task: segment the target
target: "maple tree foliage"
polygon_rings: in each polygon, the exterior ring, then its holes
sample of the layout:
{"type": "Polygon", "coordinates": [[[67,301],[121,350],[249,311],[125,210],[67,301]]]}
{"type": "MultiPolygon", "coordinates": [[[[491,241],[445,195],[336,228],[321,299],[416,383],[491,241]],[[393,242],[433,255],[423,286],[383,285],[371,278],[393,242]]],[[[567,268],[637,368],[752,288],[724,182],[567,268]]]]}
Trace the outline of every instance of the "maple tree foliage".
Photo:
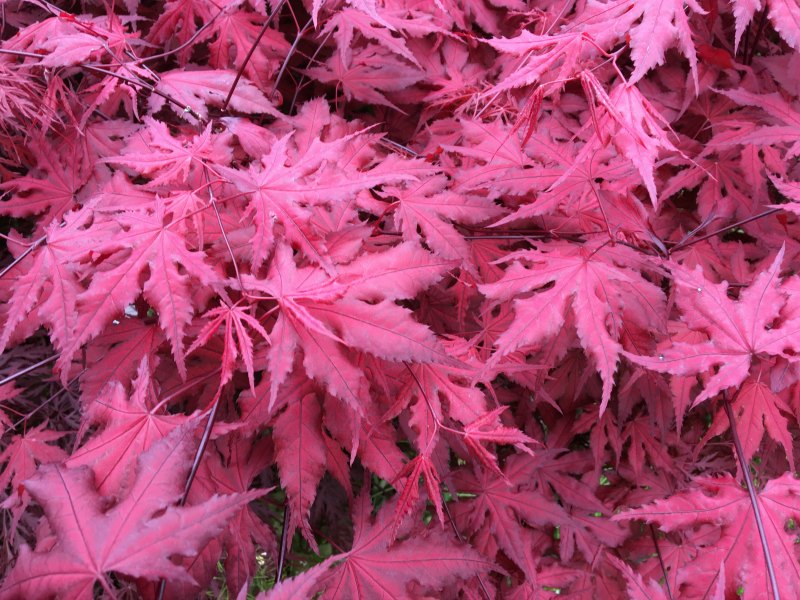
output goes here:
{"type": "Polygon", "coordinates": [[[6,0],[0,25],[0,600],[66,598],[387,598],[763,599],[800,597],[800,481],[796,475],[800,428],[800,5],[796,0],[540,0],[171,0],[108,2],[6,0]]]}

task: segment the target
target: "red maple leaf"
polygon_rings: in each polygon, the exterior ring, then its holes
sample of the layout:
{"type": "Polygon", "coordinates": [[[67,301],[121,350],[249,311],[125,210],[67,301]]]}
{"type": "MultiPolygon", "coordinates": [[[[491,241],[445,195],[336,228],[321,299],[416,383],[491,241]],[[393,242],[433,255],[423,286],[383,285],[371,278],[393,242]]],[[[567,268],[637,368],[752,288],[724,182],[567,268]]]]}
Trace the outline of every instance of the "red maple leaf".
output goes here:
{"type": "Polygon", "coordinates": [[[683,318],[688,328],[708,334],[709,339],[698,343],[675,341],[656,356],[642,356],[625,352],[629,359],[649,369],[682,376],[708,372],[714,367],[720,367],[707,378],[703,390],[694,401],[696,405],[728,388],[739,386],[751,375],[751,369],[763,366],[765,360],[784,355],[786,350],[796,350],[795,336],[800,324],[796,317],[780,318],[788,300],[786,291],[781,288],[779,274],[785,251],[781,248],[769,268],[760,272],[749,286],[742,291],[737,302],[728,298],[728,282],[714,283],[705,277],[700,268],[692,270],[676,265],[672,267],[673,277],[677,290],[677,301],[682,310],[683,318]]]}
{"type": "Polygon", "coordinates": [[[593,360],[603,382],[601,411],[605,408],[611,396],[614,375],[622,348],[619,340],[625,328],[649,330],[664,301],[661,291],[634,270],[638,257],[621,247],[610,250],[601,246],[593,248],[553,243],[541,245],[539,250],[524,251],[507,255],[506,260],[513,261],[500,281],[480,286],[480,291],[490,299],[504,301],[534,290],[539,291],[514,300],[515,320],[495,342],[497,349],[494,361],[520,348],[530,346],[539,347],[556,335],[565,324],[568,308],[574,316],[575,328],[582,347],[593,360]]]}
{"type": "MultiPolygon", "coordinates": [[[[754,509],[747,491],[729,475],[695,479],[691,487],[665,499],[612,516],[614,520],[640,519],[650,523],[658,523],[660,529],[667,532],[688,530],[707,522],[720,529],[721,538],[713,545],[702,549],[690,567],[694,575],[686,581],[685,597],[707,597],[716,586],[720,575],[719,566],[723,564],[726,594],[737,594],[745,600],[764,598],[767,591],[775,594],[771,587],[754,509]]],[[[797,485],[792,475],[787,474],[770,481],[758,492],[756,499],[781,597],[791,598],[800,594],[800,564],[796,558],[794,524],[800,516],[800,505],[797,485]]]]}
{"type": "Polygon", "coordinates": [[[393,510],[391,506],[384,507],[373,521],[371,517],[372,508],[368,493],[362,493],[357,500],[353,513],[354,527],[354,537],[351,550],[333,556],[326,562],[331,566],[330,571],[318,577],[318,588],[324,590],[322,598],[342,600],[358,597],[366,597],[384,600],[410,599],[418,596],[410,592],[408,584],[415,583],[420,584],[426,589],[438,591],[454,580],[466,579],[491,569],[491,564],[470,548],[460,545],[441,533],[413,536],[393,543],[391,534],[393,510]]]}
{"type": "Polygon", "coordinates": [[[39,598],[57,595],[66,598],[90,598],[96,581],[109,594],[114,595],[110,573],[153,580],[192,581],[188,574],[169,559],[174,555],[187,556],[195,554],[208,540],[221,531],[229,518],[250,501],[262,495],[261,491],[214,497],[202,504],[177,508],[171,505],[181,496],[193,449],[192,427],[180,429],[142,454],[137,462],[135,477],[119,502],[110,509],[96,489],[92,472],[88,467],[70,468],[55,466],[43,469],[33,478],[25,482],[26,488],[42,507],[56,539],[44,549],[32,551],[24,545],[14,568],[2,583],[1,598],[39,598]]]}

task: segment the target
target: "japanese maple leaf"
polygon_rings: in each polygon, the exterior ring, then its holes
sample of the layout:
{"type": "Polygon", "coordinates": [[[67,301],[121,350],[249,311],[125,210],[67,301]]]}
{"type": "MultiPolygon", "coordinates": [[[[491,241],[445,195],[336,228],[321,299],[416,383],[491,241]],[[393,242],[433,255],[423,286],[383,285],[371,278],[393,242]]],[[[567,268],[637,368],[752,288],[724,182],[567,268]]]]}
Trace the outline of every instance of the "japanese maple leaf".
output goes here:
{"type": "Polygon", "coordinates": [[[666,51],[675,45],[688,60],[695,87],[698,87],[697,58],[693,39],[693,35],[685,9],[687,7],[697,14],[707,14],[697,0],[669,0],[633,1],[629,0],[623,3],[629,7],[625,19],[640,17],[640,22],[632,27],[628,33],[630,37],[631,58],[636,66],[628,81],[632,84],[642,79],[647,72],[658,65],[664,65],[666,51]]]}
{"type": "Polygon", "coordinates": [[[0,214],[17,217],[46,213],[40,221],[41,225],[60,220],[63,215],[76,205],[76,196],[81,188],[87,183],[90,173],[79,157],[77,144],[70,145],[57,151],[48,140],[40,139],[31,144],[36,160],[36,167],[25,176],[10,178],[0,184],[0,190],[12,192],[11,198],[0,203],[0,214]]]}
{"type": "Polygon", "coordinates": [[[73,66],[87,60],[92,55],[103,51],[104,40],[97,28],[106,18],[100,17],[93,23],[90,19],[69,15],[71,18],[60,18],[56,16],[41,20],[21,29],[18,35],[14,37],[9,45],[12,49],[43,54],[41,65],[49,67],[73,66]]]}
{"type": "Polygon", "coordinates": [[[324,241],[314,231],[310,223],[312,215],[309,206],[319,200],[306,193],[306,188],[298,182],[307,169],[303,163],[287,165],[291,133],[276,141],[269,153],[262,156],[259,165],[251,165],[248,170],[226,169],[220,170],[239,190],[248,194],[251,198],[245,216],[255,224],[256,233],[251,242],[253,246],[253,264],[257,267],[263,263],[274,246],[276,237],[276,224],[282,226],[283,237],[289,242],[299,248],[312,260],[332,271],[332,263],[327,254],[324,241]]]}
{"type": "Polygon", "coordinates": [[[769,17],[775,29],[780,35],[796,52],[800,47],[800,7],[794,0],[766,0],[766,3],[769,8],[769,17]]]}
{"type": "Polygon", "coordinates": [[[329,572],[318,579],[318,588],[323,590],[322,599],[343,600],[354,598],[369,598],[377,600],[404,600],[419,597],[408,589],[409,583],[416,582],[431,590],[440,591],[450,582],[460,579],[466,579],[490,569],[491,565],[471,548],[458,544],[442,532],[429,532],[392,543],[390,534],[392,526],[392,505],[384,506],[375,519],[371,519],[372,505],[367,487],[356,501],[353,513],[354,537],[351,550],[328,558],[328,563],[333,565],[329,572]]]}
{"type": "Polygon", "coordinates": [[[112,380],[120,383],[126,387],[133,380],[143,359],[147,359],[148,363],[152,365],[157,364],[156,354],[164,339],[163,334],[156,323],[150,324],[139,318],[125,318],[116,323],[112,321],[103,332],[86,345],[87,362],[95,367],[82,375],[80,381],[83,402],[94,400],[112,380]]]}
{"type": "Polygon", "coordinates": [[[372,302],[383,300],[409,300],[441,280],[449,270],[457,266],[458,262],[438,257],[422,249],[418,244],[411,242],[403,242],[385,250],[364,253],[346,265],[337,266],[340,276],[347,279],[349,284],[347,295],[357,299],[372,302]]]}
{"type": "MultiPolygon", "coordinates": [[[[785,449],[790,468],[794,469],[793,439],[789,429],[789,421],[785,414],[791,415],[792,411],[786,402],[771,389],[767,383],[749,377],[741,386],[731,403],[737,424],[746,463],[753,457],[760,445],[765,432],[785,449]]],[[[715,416],[712,425],[701,440],[702,445],[728,430],[730,422],[725,413],[725,408],[721,407],[715,416]]]]}
{"type": "Polygon", "coordinates": [[[715,137],[714,144],[724,145],[739,144],[754,144],[759,146],[781,144],[788,144],[787,158],[796,157],[800,152],[800,141],[798,141],[798,132],[800,132],[800,111],[796,102],[792,103],[777,93],[763,94],[758,94],[742,89],[720,90],[720,92],[741,106],[752,106],[762,109],[765,116],[762,123],[751,120],[742,121],[739,131],[735,134],[727,133],[715,137]]]}
{"type": "Polygon", "coordinates": [[[90,425],[103,425],[103,429],[92,437],[81,447],[73,452],[66,464],[69,468],[84,465],[90,466],[95,478],[95,486],[100,494],[109,495],[117,493],[124,484],[139,456],[189,419],[185,414],[167,414],[152,407],[150,368],[146,358],[140,363],[133,391],[129,398],[122,385],[115,381],[87,408],[88,420],[83,423],[81,433],[90,425]]]}
{"type": "Polygon", "coordinates": [[[579,32],[566,32],[553,35],[538,35],[523,30],[519,35],[513,38],[491,38],[485,41],[496,50],[505,54],[521,57],[517,62],[506,62],[505,74],[500,83],[493,86],[485,96],[495,97],[505,91],[534,84],[544,77],[562,80],[572,77],[577,62],[581,55],[586,38],[579,32]]]}
{"type": "MultiPolygon", "coordinates": [[[[150,27],[147,40],[157,44],[166,43],[177,50],[178,61],[181,66],[185,65],[191,55],[194,44],[191,43],[200,23],[208,23],[219,9],[211,0],[172,0],[165,3],[154,24],[150,27]]],[[[203,39],[199,36],[193,39],[198,43],[203,39]]]]}
{"type": "Polygon", "coordinates": [[[304,72],[322,82],[336,85],[337,89],[341,89],[346,100],[355,99],[362,102],[377,104],[400,110],[386,97],[385,93],[404,90],[412,86],[423,78],[423,73],[405,62],[392,53],[378,45],[370,44],[366,48],[351,49],[343,55],[337,53],[330,57],[323,66],[307,68],[304,72]]]}
{"type": "MultiPolygon", "coordinates": [[[[189,71],[181,68],[160,74],[156,89],[173,98],[189,111],[169,102],[169,107],[175,112],[191,121],[194,120],[190,111],[194,111],[202,120],[208,117],[208,106],[222,107],[237,75],[235,71],[222,69],[189,71]]],[[[242,113],[254,114],[275,113],[274,106],[255,85],[245,78],[240,77],[229,102],[231,108],[242,113]]],[[[152,94],[149,98],[149,107],[151,114],[159,111],[167,101],[163,96],[152,94]]]]}
{"type": "Polygon", "coordinates": [[[718,367],[705,381],[704,388],[694,401],[695,405],[731,387],[739,386],[748,378],[753,364],[760,364],[763,358],[782,355],[785,350],[797,346],[795,339],[800,323],[796,317],[774,326],[788,300],[780,287],[779,271],[785,251],[782,247],[769,268],[762,270],[748,287],[741,292],[738,302],[728,298],[728,282],[716,284],[708,280],[699,267],[693,270],[676,265],[671,268],[677,292],[677,302],[681,309],[684,321],[690,329],[706,332],[710,339],[697,343],[675,342],[653,357],[624,353],[629,359],[649,369],[681,376],[703,373],[718,367]]]}
{"type": "MultiPolygon", "coordinates": [[[[693,573],[708,575],[699,581],[692,581],[692,586],[699,592],[696,597],[707,597],[717,584],[720,564],[724,564],[724,575],[726,583],[726,597],[737,594],[745,600],[763,599],[771,591],[770,597],[776,593],[771,587],[755,515],[747,490],[730,476],[695,478],[692,486],[668,498],[656,501],[640,508],[628,510],[613,516],[614,520],[640,519],[650,523],[658,523],[660,529],[666,532],[695,528],[707,522],[720,528],[721,538],[712,546],[704,547],[692,564],[693,573]]],[[[779,478],[771,480],[757,493],[756,498],[781,597],[792,598],[800,596],[800,565],[796,556],[795,533],[789,524],[800,518],[800,496],[796,480],[788,473],[779,478]]]]}
{"type": "Polygon", "coordinates": [[[378,43],[383,47],[406,59],[419,68],[421,66],[414,55],[409,49],[404,39],[395,32],[392,27],[376,25],[375,19],[362,11],[348,8],[343,8],[335,13],[328,21],[320,33],[321,36],[335,32],[333,36],[337,43],[342,60],[346,60],[347,51],[351,47],[355,31],[359,32],[364,37],[378,43]]]}
{"type": "Polygon", "coordinates": [[[508,407],[502,406],[483,415],[467,425],[464,429],[463,440],[470,452],[478,458],[485,468],[501,473],[496,461],[496,456],[483,447],[482,442],[513,445],[519,450],[531,456],[535,455],[526,444],[534,443],[534,440],[516,428],[503,425],[499,418],[502,413],[506,411],[508,407]]]}
{"type": "Polygon", "coordinates": [[[461,501],[451,507],[459,525],[467,533],[484,539],[490,535],[496,545],[489,546],[493,553],[502,550],[530,577],[535,577],[535,570],[524,550],[522,520],[533,526],[560,525],[568,523],[570,518],[563,508],[536,491],[523,489],[515,475],[515,466],[501,474],[494,470],[477,468],[473,470],[461,469],[454,474],[452,479],[458,494],[468,494],[471,499],[461,501]]]}
{"type": "Polygon", "coordinates": [[[737,52],[742,36],[753,17],[756,11],[762,8],[762,4],[761,0],[732,0],[732,10],[735,20],[735,52],[737,52]]]}
{"type": "Polygon", "coordinates": [[[479,286],[480,291],[491,300],[505,301],[538,289],[536,293],[514,300],[515,320],[497,340],[494,361],[524,346],[540,346],[558,333],[565,323],[567,310],[571,310],[581,345],[594,362],[603,382],[601,412],[608,403],[613,385],[613,378],[622,348],[619,340],[623,327],[634,327],[647,332],[661,312],[655,308],[665,306],[661,290],[643,278],[639,269],[639,258],[627,248],[617,247],[613,251],[588,244],[583,247],[555,242],[541,245],[539,250],[524,251],[508,254],[505,260],[514,261],[506,270],[503,278],[498,282],[479,286]]]}
{"type": "Polygon", "coordinates": [[[499,197],[505,192],[525,193],[531,189],[531,178],[526,179],[523,186],[515,188],[507,183],[507,179],[512,179],[520,173],[528,171],[534,165],[522,148],[520,134],[499,118],[489,122],[463,118],[459,121],[461,138],[457,144],[441,144],[444,150],[458,154],[463,157],[461,166],[456,169],[451,169],[449,174],[454,180],[456,184],[453,189],[458,193],[473,191],[480,191],[488,194],[489,200],[499,197]]]}
{"type": "Polygon", "coordinates": [[[360,368],[356,367],[347,350],[352,349],[371,354],[381,359],[393,361],[453,362],[429,328],[413,320],[409,311],[388,300],[370,303],[346,296],[349,284],[332,278],[321,269],[309,267],[298,268],[288,246],[282,245],[277,248],[267,280],[244,277],[245,284],[274,298],[281,310],[270,334],[272,344],[268,354],[271,376],[270,406],[274,403],[278,389],[292,370],[296,349],[303,348],[305,371],[313,378],[324,382],[329,392],[349,402],[356,411],[360,412],[359,403],[365,381],[360,368]]]}
{"type": "Polygon", "coordinates": [[[23,481],[31,477],[35,474],[38,465],[42,464],[63,462],[67,458],[67,454],[60,448],[49,443],[61,438],[67,433],[49,430],[46,423],[29,430],[23,435],[14,435],[9,443],[0,455],[0,465],[5,465],[0,473],[0,493],[5,491],[10,483],[13,491],[20,487],[23,481]]]}
{"type": "Polygon", "coordinates": [[[218,279],[214,270],[203,261],[204,253],[188,251],[185,238],[174,230],[169,222],[165,222],[165,207],[162,200],[157,199],[154,211],[118,214],[114,219],[124,228],[121,232],[104,240],[95,250],[113,255],[104,261],[109,268],[96,271],[87,290],[78,296],[77,305],[78,315],[72,340],[60,357],[59,364],[63,367],[83,343],[96,336],[109,321],[135,300],[142,290],[146,299],[157,309],[160,325],[170,342],[179,372],[185,377],[186,372],[183,344],[184,331],[194,313],[192,284],[195,280],[209,286],[218,279]],[[150,273],[142,287],[140,277],[147,268],[150,273]]]}
{"type": "MultiPolygon", "coordinates": [[[[598,134],[612,141],[622,154],[630,160],[640,173],[654,206],[659,207],[654,176],[655,163],[660,150],[678,152],[663,129],[670,125],[636,87],[625,83],[618,83],[608,95],[592,71],[583,71],[580,77],[591,102],[596,102],[605,108],[605,113],[599,119],[593,114],[598,134]]],[[[578,154],[575,162],[579,164],[590,160],[591,155],[607,144],[595,136],[578,154]]]]}
{"type": "Polygon", "coordinates": [[[793,201],[792,203],[780,205],[782,209],[788,210],[796,214],[800,214],[800,182],[781,180],[771,175],[770,179],[780,193],[787,198],[793,201]]]}
{"type": "MultiPolygon", "coordinates": [[[[0,353],[6,348],[18,328],[24,325],[26,330],[34,330],[43,324],[48,326],[51,339],[60,349],[67,345],[77,317],[76,308],[78,295],[83,291],[74,264],[82,260],[93,250],[98,238],[114,231],[113,223],[97,224],[87,229],[92,219],[92,211],[87,208],[65,215],[62,223],[52,222],[45,231],[45,238],[41,244],[34,246],[34,251],[11,272],[13,282],[12,293],[4,305],[2,311],[5,318],[0,336],[0,353]]],[[[15,252],[22,252],[20,245],[11,241],[9,247],[15,252]]]]}
{"type": "Polygon", "coordinates": [[[441,527],[445,525],[442,496],[440,490],[440,477],[433,461],[427,454],[420,454],[407,463],[392,482],[399,491],[395,512],[395,519],[392,528],[392,541],[396,537],[397,532],[405,517],[412,512],[417,505],[419,500],[420,478],[424,483],[428,498],[434,505],[441,527]],[[400,486],[396,484],[395,480],[404,480],[400,486]]]}
{"type": "Polygon", "coordinates": [[[463,259],[469,256],[468,243],[460,232],[456,230],[452,223],[476,224],[502,214],[502,209],[483,198],[466,194],[460,194],[447,189],[447,179],[443,176],[435,176],[421,181],[407,184],[404,188],[385,186],[382,195],[397,198],[395,214],[405,240],[421,240],[420,230],[428,246],[438,255],[447,259],[463,259]]]}
{"type": "Polygon", "coordinates": [[[232,378],[237,359],[241,357],[247,373],[251,391],[255,392],[253,353],[253,339],[245,325],[257,333],[264,339],[269,341],[269,336],[259,321],[237,304],[232,306],[226,305],[215,308],[207,312],[204,316],[209,320],[200,332],[196,339],[187,351],[187,355],[197,348],[203,345],[224,325],[223,339],[224,343],[220,380],[220,388],[232,378]]]}
{"type": "Polygon", "coordinates": [[[230,148],[231,136],[228,132],[213,136],[210,123],[201,134],[193,137],[189,142],[181,137],[173,137],[164,123],[145,116],[144,121],[145,126],[133,136],[121,156],[113,156],[102,159],[106,162],[128,166],[138,173],[152,178],[147,187],[152,188],[169,184],[188,184],[194,187],[201,187],[205,182],[201,175],[206,162],[217,165],[227,165],[232,158],[232,152],[230,148]]]}
{"type": "Polygon", "coordinates": [[[300,598],[312,597],[313,591],[318,581],[326,572],[329,566],[329,562],[325,561],[291,578],[285,579],[277,583],[268,591],[262,592],[256,596],[256,600],[293,600],[300,598]]]}
{"type": "Polygon", "coordinates": [[[211,538],[221,531],[230,517],[252,500],[262,495],[262,491],[213,497],[200,505],[180,507],[172,505],[181,496],[194,449],[192,428],[181,428],[140,456],[134,477],[124,496],[111,509],[96,489],[92,472],[88,467],[71,468],[52,466],[40,469],[35,477],[25,482],[25,487],[41,506],[55,537],[55,543],[47,550],[33,550],[23,545],[15,565],[0,586],[0,599],[56,597],[68,599],[90,600],[97,581],[107,594],[114,596],[112,573],[151,580],[193,581],[184,569],[172,562],[171,556],[192,556],[211,538]]]}
{"type": "MultiPolygon", "coordinates": [[[[638,574],[626,563],[609,555],[608,560],[618,568],[625,578],[627,583],[628,598],[631,600],[667,600],[667,595],[658,583],[651,579],[647,583],[643,580],[642,576],[638,574]]],[[[720,600],[725,600],[723,596],[720,600]]]]}
{"type": "MultiPolygon", "coordinates": [[[[189,496],[189,504],[200,504],[218,493],[231,494],[242,494],[248,491],[257,477],[272,464],[274,457],[272,450],[272,441],[267,436],[257,440],[233,433],[219,439],[205,454],[189,496]]],[[[274,556],[277,550],[275,536],[270,526],[261,519],[249,505],[241,508],[231,519],[226,528],[217,538],[221,543],[217,554],[210,557],[214,565],[218,564],[221,552],[225,551],[225,566],[226,580],[230,589],[239,589],[253,576],[256,569],[256,543],[261,551],[274,556]]],[[[215,546],[210,543],[203,552],[213,553],[215,546]]],[[[200,593],[202,589],[193,589],[194,593],[200,593]]]]}

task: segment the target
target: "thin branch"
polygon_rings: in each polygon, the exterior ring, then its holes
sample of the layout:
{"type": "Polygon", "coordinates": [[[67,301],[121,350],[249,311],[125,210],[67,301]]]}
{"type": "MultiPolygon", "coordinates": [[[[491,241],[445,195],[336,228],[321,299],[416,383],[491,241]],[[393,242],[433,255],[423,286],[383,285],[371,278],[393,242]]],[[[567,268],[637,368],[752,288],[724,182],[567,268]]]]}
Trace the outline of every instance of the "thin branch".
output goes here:
{"type": "Polygon", "coordinates": [[[15,430],[23,423],[28,420],[42,408],[46,406],[60,395],[69,390],[70,387],[85,373],[87,369],[84,369],[80,372],[63,387],[50,396],[45,400],[41,402],[32,410],[12,425],[11,429],[15,430]]]}
{"type": "Polygon", "coordinates": [[[160,96],[168,102],[188,113],[200,123],[205,123],[201,116],[193,109],[189,106],[186,106],[170,95],[158,89],[149,83],[139,80],[135,80],[120,74],[99,67],[88,65],[82,65],[83,68],[117,78],[133,86],[137,86],[146,90],[153,94],[160,96]]]}
{"type": "Polygon", "coordinates": [[[61,353],[58,353],[40,361],[0,380],[0,386],[4,385],[18,378],[58,359],[61,353]]]}
{"type": "Polygon", "coordinates": [[[670,248],[670,252],[687,247],[711,238],[717,235],[722,234],[730,230],[755,221],[783,210],[783,207],[775,207],[766,211],[741,220],[734,223],[718,229],[697,238],[689,239],[685,238],[670,248]]]}
{"type": "Polygon", "coordinates": [[[240,290],[244,290],[244,286],[242,282],[238,265],[226,232],[223,223],[216,201],[208,174],[208,168],[205,163],[203,163],[206,182],[211,206],[213,207],[219,228],[225,244],[232,261],[235,274],[240,290]]]}
{"type": "Polygon", "coordinates": [[[279,552],[276,576],[276,583],[281,581],[287,552],[288,542],[288,537],[287,532],[289,523],[290,509],[287,501],[284,507],[284,513],[279,552]]]}
{"type": "Polygon", "coordinates": [[[232,84],[222,106],[223,111],[227,110],[228,105],[245,68],[255,51],[272,20],[281,10],[286,0],[281,0],[280,2],[267,18],[239,68],[232,84]]]}
{"type": "Polygon", "coordinates": [[[46,235],[42,236],[29,245],[27,249],[24,251],[9,264],[0,271],[0,279],[6,275],[10,270],[20,262],[29,254],[35,250],[46,238],[46,235]]]}
{"type": "Polygon", "coordinates": [[[219,397],[217,397],[212,405],[202,437],[194,458],[193,463],[188,476],[182,497],[178,502],[178,506],[184,506],[188,498],[189,493],[194,480],[202,458],[208,445],[216,418],[219,405],[219,397]]]}
{"type": "MultiPolygon", "coordinates": [[[[450,522],[452,528],[456,536],[460,542],[465,543],[466,541],[457,527],[451,513],[447,502],[443,502],[444,509],[450,522]]],[[[483,595],[486,600],[490,600],[491,597],[480,574],[476,574],[483,595]]]]}
{"type": "MultiPolygon", "coordinates": [[[[195,453],[193,461],[185,486],[183,494],[178,502],[178,506],[184,506],[188,498],[189,493],[201,461],[210,440],[212,430],[216,420],[217,411],[219,406],[219,396],[217,396],[211,408],[203,434],[199,445],[195,453]]],[[[157,596],[158,600],[163,600],[166,589],[166,580],[162,579],[160,583],[157,596]]]]}
{"type": "Polygon", "coordinates": [[[744,475],[747,488],[753,510],[759,536],[764,554],[767,571],[775,600],[781,600],[775,571],[757,496],[748,465],[738,432],[732,408],[726,394],[723,390],[722,400],[729,423],[738,460],[744,475]]]}
{"type": "Polygon", "coordinates": [[[668,575],[663,559],[658,542],[654,526],[649,523],[649,528],[651,536],[662,572],[664,577],[668,599],[673,600],[673,596],[670,587],[668,575]]]}
{"type": "Polygon", "coordinates": [[[300,41],[305,33],[312,25],[312,21],[309,17],[309,19],[301,30],[299,30],[287,54],[275,79],[273,86],[273,93],[277,88],[288,65],[290,59],[294,54],[300,41]]]}

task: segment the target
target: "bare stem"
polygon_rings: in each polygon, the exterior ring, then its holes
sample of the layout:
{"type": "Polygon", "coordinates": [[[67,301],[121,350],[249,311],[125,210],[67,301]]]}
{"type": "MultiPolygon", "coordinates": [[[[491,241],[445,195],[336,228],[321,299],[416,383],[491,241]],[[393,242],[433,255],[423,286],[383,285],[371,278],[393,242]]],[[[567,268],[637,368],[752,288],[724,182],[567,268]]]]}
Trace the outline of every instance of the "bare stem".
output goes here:
{"type": "Polygon", "coordinates": [[[741,220],[734,223],[718,229],[702,236],[690,239],[685,238],[670,249],[670,253],[706,240],[730,230],[755,221],[783,210],[781,207],[775,207],[763,212],[741,220]]]}
{"type": "Polygon", "coordinates": [[[664,576],[667,594],[669,600],[673,600],[673,596],[670,588],[668,575],[659,546],[657,537],[654,526],[651,523],[649,526],[651,536],[662,572],[664,576]]]}
{"type": "MultiPolygon", "coordinates": [[[[467,542],[457,527],[451,513],[447,502],[443,502],[444,509],[450,522],[452,528],[456,536],[462,544],[467,542]]],[[[490,600],[491,596],[490,596],[482,577],[478,574],[477,577],[483,595],[486,600],[490,600]]]]}
{"type": "MultiPolygon", "coordinates": [[[[212,430],[215,423],[219,402],[219,397],[217,397],[212,405],[203,434],[201,441],[195,453],[193,461],[185,486],[183,494],[178,502],[178,506],[184,506],[188,498],[189,493],[204,454],[210,440],[212,430]]],[[[163,600],[166,589],[166,580],[162,579],[160,583],[157,596],[158,600],[163,600]]]]}
{"type": "Polygon", "coordinates": [[[287,535],[289,523],[290,509],[287,501],[284,508],[283,524],[282,529],[280,542],[279,553],[276,576],[276,583],[280,581],[283,575],[283,572],[288,545],[288,535],[287,535]]]}
{"type": "Polygon", "coordinates": [[[45,365],[55,361],[60,355],[59,353],[42,360],[0,380],[0,386],[1,386],[10,382],[45,365]]]}
{"type": "Polygon", "coordinates": [[[8,265],[0,271],[0,278],[4,277],[11,269],[21,261],[29,254],[39,246],[46,238],[46,236],[42,236],[29,245],[25,250],[8,265]]]}
{"type": "Polygon", "coordinates": [[[775,600],[781,600],[775,571],[769,547],[760,508],[751,475],[738,432],[732,408],[725,392],[722,393],[722,401],[729,421],[736,453],[744,476],[754,515],[759,536],[764,554],[767,571],[775,600]]]}

